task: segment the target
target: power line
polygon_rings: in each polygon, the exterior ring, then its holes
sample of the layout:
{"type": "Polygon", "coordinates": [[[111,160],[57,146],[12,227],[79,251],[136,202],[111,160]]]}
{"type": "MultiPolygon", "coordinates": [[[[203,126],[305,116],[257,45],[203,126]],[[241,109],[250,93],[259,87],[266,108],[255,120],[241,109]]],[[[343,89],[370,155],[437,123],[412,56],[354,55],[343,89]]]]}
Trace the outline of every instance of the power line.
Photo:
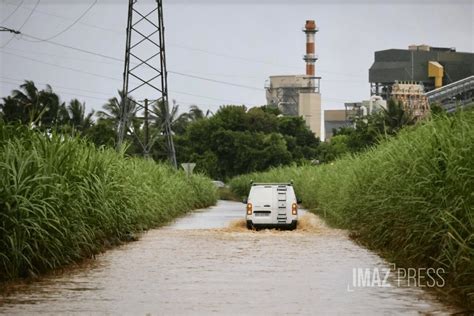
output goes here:
{"type": "Polygon", "coordinates": [[[1,26],[0,27],[0,32],[9,32],[15,34],[20,34],[20,31],[5,27],[1,26]]]}
{"type": "Polygon", "coordinates": [[[222,73],[211,73],[205,72],[207,73],[199,72],[200,71],[197,72],[193,70],[182,70],[182,69],[179,71],[183,72],[196,75],[209,76],[222,77],[233,78],[237,78],[256,79],[261,79],[262,76],[260,76],[254,75],[256,76],[239,74],[226,73],[228,74],[222,73]]]}
{"type": "Polygon", "coordinates": [[[38,42],[43,41],[48,41],[57,37],[66,32],[79,22],[96,4],[98,0],[94,0],[94,1],[78,18],[71,24],[61,31],[54,35],[48,38],[40,40],[38,40],[38,42]]]}
{"type": "MultiPolygon", "coordinates": [[[[276,66],[285,68],[290,69],[296,69],[297,67],[276,63],[244,57],[240,56],[232,55],[216,52],[214,52],[202,49],[174,43],[170,42],[168,46],[173,46],[188,50],[204,53],[209,55],[222,57],[226,58],[239,60],[247,62],[256,63],[265,65],[276,66]]],[[[359,77],[359,74],[355,75],[355,74],[342,73],[327,71],[322,70],[321,73],[332,74],[349,77],[359,77]]]]}
{"type": "Polygon", "coordinates": [[[170,73],[186,77],[202,80],[212,82],[229,85],[229,86],[233,86],[243,88],[261,91],[261,90],[265,90],[263,89],[250,86],[233,83],[219,80],[212,79],[204,77],[197,76],[169,70],[168,73],[170,73]]]}
{"type": "Polygon", "coordinates": [[[21,0],[23,1],[19,2],[15,9],[5,18],[0,22],[0,24],[2,24],[7,21],[10,17],[14,15],[17,10],[21,7],[24,1],[25,0],[21,0]]]}
{"type": "Polygon", "coordinates": [[[121,80],[116,78],[90,72],[85,71],[80,69],[70,67],[52,63],[46,62],[36,59],[24,56],[11,53],[3,51],[4,54],[6,54],[25,59],[52,66],[54,67],[67,69],[73,71],[80,73],[82,73],[106,79],[118,81],[122,81],[121,80]]]}
{"type": "MultiPolygon", "coordinates": [[[[233,55],[217,52],[207,50],[188,46],[177,43],[169,42],[167,46],[172,46],[192,51],[203,53],[214,56],[216,56],[248,62],[261,64],[281,67],[289,69],[296,69],[297,67],[264,61],[241,56],[233,55]]],[[[117,34],[118,35],[122,35],[122,32],[112,29],[102,27],[94,24],[86,23],[78,21],[77,23],[87,27],[98,29],[117,34]]],[[[320,72],[323,74],[333,74],[346,77],[355,77],[362,78],[362,74],[353,74],[321,70],[320,72]]],[[[66,20],[70,20],[71,19],[63,16],[42,11],[36,10],[36,12],[45,15],[47,15],[66,20]]],[[[31,42],[38,42],[42,39],[36,38],[37,40],[31,42]]],[[[7,2],[5,3],[13,5],[13,3],[7,2]]],[[[32,10],[28,8],[24,8],[22,9],[32,10]]]]}
{"type": "Polygon", "coordinates": [[[229,102],[237,104],[244,104],[241,102],[239,102],[226,99],[223,99],[211,97],[200,95],[190,93],[186,92],[179,91],[173,90],[168,90],[171,92],[179,94],[191,96],[208,99],[212,100],[219,101],[229,102]]]}
{"type": "MultiPolygon", "coordinates": [[[[78,24],[92,28],[94,28],[118,34],[122,34],[123,33],[112,29],[105,28],[97,25],[87,23],[79,21],[78,24]]],[[[63,20],[70,20],[70,18],[52,13],[43,11],[41,10],[36,10],[36,14],[37,13],[48,16],[59,18],[63,20]]],[[[10,5],[16,5],[16,3],[5,1],[4,2],[5,4],[10,5]]],[[[31,9],[26,7],[22,7],[22,9],[30,11],[31,9]]]]}
{"type": "MultiPolygon", "coordinates": [[[[169,70],[168,73],[170,73],[178,75],[206,81],[224,84],[236,87],[245,88],[255,90],[263,90],[262,88],[258,88],[239,84],[218,80],[199,76],[192,75],[174,71],[169,70]]],[[[77,50],[82,52],[101,57],[122,62],[121,59],[106,55],[90,51],[67,45],[64,45],[60,43],[49,41],[46,42],[50,43],[71,49],[77,50]]],[[[27,57],[10,53],[4,51],[4,53],[16,56],[20,56],[24,58],[32,60],[39,61],[34,59],[27,57]]],[[[24,34],[23,35],[28,37],[37,38],[30,35],[24,34]]],[[[49,65],[59,66],[55,64],[51,64],[49,65]]],[[[82,70],[78,70],[79,72],[83,72],[82,70]]],[[[92,74],[96,76],[98,74],[92,74]]],[[[114,77],[113,80],[117,80],[114,77]]],[[[77,70],[76,68],[72,70],[77,70]]]]}
{"type": "MultiPolygon", "coordinates": [[[[113,63],[100,61],[87,59],[81,59],[76,57],[72,57],[42,52],[34,52],[35,55],[41,54],[58,58],[75,60],[76,61],[82,61],[86,62],[95,63],[114,65],[113,63]]],[[[259,78],[254,76],[246,76],[227,74],[205,73],[207,74],[191,71],[186,71],[186,73],[197,75],[219,76],[226,77],[231,77],[240,78],[238,77],[247,78],[259,78]]],[[[351,82],[359,84],[353,80],[349,79],[325,79],[324,82],[351,82]]],[[[33,53],[30,51],[22,50],[20,49],[8,48],[9,51],[15,51],[29,54],[33,53]]],[[[118,62],[117,58],[100,54],[100,57],[111,59],[115,62],[118,62]]],[[[91,54],[96,54],[93,52],[89,51],[87,52],[91,54]]]]}
{"type": "MultiPolygon", "coordinates": [[[[295,67],[262,61],[240,56],[229,55],[223,53],[213,52],[198,48],[191,47],[171,42],[167,45],[178,47],[184,49],[205,53],[210,55],[217,56],[234,59],[242,60],[244,61],[258,63],[282,67],[295,69],[295,67]]],[[[122,32],[117,31],[112,29],[106,28],[93,24],[76,21],[80,24],[89,27],[99,29],[117,34],[118,35],[122,35],[122,32]]],[[[59,15],[37,10],[38,13],[45,15],[47,15],[66,20],[70,20],[69,18],[59,15]]],[[[5,3],[13,5],[10,1],[5,3]]],[[[23,8],[28,10],[30,8],[23,8]]],[[[38,42],[41,40],[37,40],[38,42]]]]}
{"type": "MultiPolygon", "coordinates": [[[[27,54],[42,55],[49,56],[57,58],[74,60],[75,61],[80,61],[92,63],[96,63],[114,65],[118,65],[115,59],[113,63],[111,62],[107,62],[96,60],[79,58],[75,57],[60,55],[43,52],[35,51],[34,52],[20,49],[12,48],[7,48],[7,51],[19,52],[27,54]]],[[[197,75],[212,76],[233,77],[238,78],[242,77],[243,78],[259,78],[256,76],[248,76],[238,75],[226,74],[206,73],[202,73],[191,71],[186,71],[184,72],[197,75]]],[[[5,49],[2,51],[6,51],[5,49]]]]}
{"type": "Polygon", "coordinates": [[[248,62],[256,63],[281,67],[294,69],[297,68],[292,66],[286,65],[278,64],[265,61],[257,60],[245,57],[233,55],[224,54],[224,53],[213,52],[206,50],[198,48],[191,47],[179,44],[174,43],[170,43],[169,45],[189,50],[203,53],[215,56],[227,58],[240,60],[248,62]]]}
{"type": "Polygon", "coordinates": [[[16,52],[18,52],[26,54],[33,54],[34,56],[41,55],[50,56],[55,58],[64,59],[69,59],[69,60],[85,62],[104,65],[104,64],[117,66],[115,65],[118,65],[118,63],[114,61],[115,62],[109,62],[101,60],[96,59],[96,60],[80,58],[62,55],[53,54],[44,52],[36,51],[31,51],[13,48],[9,48],[5,49],[2,49],[2,51],[11,52],[11,51],[16,52]]]}
{"type": "MultiPolygon", "coordinates": [[[[76,47],[49,40],[44,40],[35,36],[30,35],[28,34],[22,33],[22,36],[38,40],[52,44],[58,46],[65,48],[71,49],[77,51],[104,58],[121,62],[122,64],[123,60],[122,59],[91,51],[76,47]]],[[[37,41],[29,41],[32,42],[39,42],[37,41]]]]}
{"type": "MultiPolygon", "coordinates": [[[[182,76],[201,80],[223,84],[231,86],[261,91],[265,89],[259,88],[228,82],[204,77],[187,74],[181,72],[173,71],[167,71],[170,73],[182,76]]],[[[120,81],[120,79],[109,77],[94,73],[84,71],[80,69],[73,68],[45,62],[36,59],[10,53],[4,51],[4,53],[26,59],[45,64],[78,72],[94,76],[117,81],[120,81]]],[[[66,48],[74,50],[96,56],[112,60],[119,62],[122,62],[122,60],[118,58],[75,47],[56,42],[51,41],[47,40],[46,42],[66,48]]],[[[211,99],[211,97],[201,96],[187,93],[172,91],[175,93],[182,94],[186,94],[198,97],[206,98],[211,99]]],[[[23,34],[24,36],[39,39],[39,38],[27,34],[23,34]]],[[[342,99],[338,99],[324,98],[327,100],[342,101],[342,99]]]]}
{"type": "MultiPolygon", "coordinates": [[[[36,4],[35,5],[26,19],[23,23],[18,29],[18,31],[21,31],[23,27],[24,27],[31,17],[35,11],[40,2],[40,0],[37,0],[36,4]]],[[[15,35],[14,35],[0,48],[5,48],[13,39],[15,35]]]]}
{"type": "MultiPolygon", "coordinates": [[[[120,82],[122,80],[120,79],[103,75],[95,73],[84,71],[80,69],[65,66],[46,62],[36,59],[3,51],[3,53],[7,54],[28,60],[52,66],[59,68],[63,68],[72,71],[102,78],[116,81],[120,82]]],[[[194,76],[172,71],[168,71],[168,72],[181,75],[187,77],[195,78],[208,81],[234,86],[246,88],[261,91],[265,89],[263,89],[249,86],[245,86],[223,81],[215,80],[207,78],[194,76]]],[[[206,96],[184,92],[180,91],[170,90],[170,92],[202,98],[220,101],[230,102],[238,104],[246,104],[243,102],[238,102],[206,96]]],[[[346,102],[347,100],[340,99],[334,98],[329,98],[325,97],[324,99],[330,101],[342,102],[346,102]]]]}
{"type": "MultiPolygon", "coordinates": [[[[59,68],[63,68],[72,71],[102,78],[117,81],[121,81],[121,79],[116,78],[102,75],[100,74],[84,71],[80,69],[65,66],[57,64],[53,64],[36,59],[28,57],[7,52],[4,51],[4,53],[17,57],[47,65],[53,66],[59,68]]],[[[230,102],[239,104],[243,102],[231,101],[233,100],[222,99],[206,96],[179,91],[174,90],[170,90],[170,92],[178,94],[187,95],[202,98],[218,101],[230,102]]],[[[89,90],[89,92],[96,93],[101,93],[97,92],[89,90]]],[[[62,87],[68,89],[73,89],[75,88],[70,88],[62,87]]],[[[18,80],[17,78],[13,80],[18,80]]],[[[75,89],[78,90],[80,89],[75,89]]]]}
{"type": "MultiPolygon", "coordinates": [[[[296,67],[263,61],[240,56],[231,55],[209,51],[197,48],[186,46],[180,44],[176,44],[170,43],[169,46],[173,46],[193,51],[204,53],[211,55],[240,60],[244,61],[275,66],[282,67],[290,69],[296,69],[296,67]]],[[[22,34],[28,37],[36,40],[26,40],[32,42],[40,42],[44,41],[49,43],[63,47],[72,49],[86,53],[93,54],[92,52],[82,49],[75,47],[73,47],[60,43],[49,41],[49,39],[56,37],[56,35],[48,39],[42,39],[38,37],[26,34],[22,34]]],[[[320,72],[323,74],[334,74],[340,76],[356,78],[362,78],[362,75],[328,71],[321,70],[320,72]]],[[[88,24],[80,23],[86,26],[114,32],[115,33],[120,33],[113,30],[105,28],[100,27],[92,24],[88,24]]],[[[58,15],[51,15],[53,16],[65,19],[69,19],[58,15]]],[[[216,75],[217,76],[222,76],[237,77],[234,75],[216,75]]],[[[104,55],[95,53],[95,55],[98,55],[102,57],[109,58],[104,55]]],[[[112,59],[117,60],[117,58],[112,57],[112,59]]],[[[74,22],[71,26],[75,24],[74,22]]],[[[117,61],[123,62],[119,60],[117,61]]]]}

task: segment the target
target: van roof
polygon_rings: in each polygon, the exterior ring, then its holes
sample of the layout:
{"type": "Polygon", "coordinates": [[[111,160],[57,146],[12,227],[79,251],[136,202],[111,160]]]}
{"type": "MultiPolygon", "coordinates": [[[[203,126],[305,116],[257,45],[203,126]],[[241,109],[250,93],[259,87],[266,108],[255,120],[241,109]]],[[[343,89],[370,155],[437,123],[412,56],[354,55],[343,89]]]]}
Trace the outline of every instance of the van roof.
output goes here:
{"type": "Polygon", "coordinates": [[[252,186],[259,186],[263,185],[268,186],[268,185],[279,186],[292,186],[292,183],[252,183],[252,186]]]}

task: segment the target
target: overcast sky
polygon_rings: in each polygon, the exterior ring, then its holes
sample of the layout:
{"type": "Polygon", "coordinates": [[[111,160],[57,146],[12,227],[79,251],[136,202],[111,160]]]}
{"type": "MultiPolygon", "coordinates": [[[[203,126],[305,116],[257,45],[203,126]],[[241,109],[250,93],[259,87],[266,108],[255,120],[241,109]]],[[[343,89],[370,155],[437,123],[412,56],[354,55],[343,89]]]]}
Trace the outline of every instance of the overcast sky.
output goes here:
{"type": "MultiPolygon", "coordinates": [[[[302,59],[305,49],[305,37],[302,31],[306,19],[314,19],[320,30],[316,35],[316,52],[319,56],[316,66],[316,74],[321,77],[322,106],[327,109],[342,108],[345,101],[358,101],[369,98],[368,70],[373,61],[374,51],[395,48],[405,49],[411,44],[427,44],[432,46],[455,47],[459,51],[474,52],[474,1],[309,1],[257,0],[251,1],[201,0],[164,0],[164,8],[166,32],[169,94],[186,111],[191,103],[214,111],[222,104],[242,104],[253,106],[265,104],[264,82],[270,75],[303,74],[306,67],[302,59]],[[175,74],[170,71],[247,86],[238,87],[175,74]]],[[[92,6],[95,0],[0,0],[0,25],[20,30],[25,34],[43,39],[57,36],[50,41],[120,59],[115,60],[81,52],[42,41],[33,42],[31,37],[17,35],[11,40],[12,34],[0,32],[0,78],[1,96],[6,96],[25,79],[34,80],[41,89],[49,82],[65,102],[75,97],[85,102],[88,108],[97,110],[122,87],[123,62],[128,1],[99,0],[92,6]],[[89,7],[90,9],[76,24],[70,27],[89,7]]],[[[153,98],[153,91],[142,91],[135,98],[153,98]]],[[[149,8],[154,4],[153,0],[138,0],[149,8]]],[[[145,53],[153,50],[144,48],[145,53]]]]}

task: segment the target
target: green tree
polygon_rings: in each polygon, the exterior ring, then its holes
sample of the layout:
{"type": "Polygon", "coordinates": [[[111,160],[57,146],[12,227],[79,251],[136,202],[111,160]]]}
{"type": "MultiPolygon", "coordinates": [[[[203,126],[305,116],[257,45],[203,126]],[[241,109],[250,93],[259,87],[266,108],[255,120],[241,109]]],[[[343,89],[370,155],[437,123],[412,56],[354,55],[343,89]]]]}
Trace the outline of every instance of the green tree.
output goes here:
{"type": "Polygon", "coordinates": [[[243,106],[222,106],[212,117],[198,119],[190,123],[184,134],[177,138],[178,161],[188,161],[197,163],[197,171],[205,172],[210,176],[220,179],[226,179],[239,174],[264,170],[270,167],[289,164],[297,159],[301,161],[316,158],[319,141],[309,129],[301,118],[284,118],[267,111],[263,108],[253,108],[248,110],[243,106]],[[300,135],[304,135],[304,140],[296,140],[300,135]]]}
{"type": "Polygon", "coordinates": [[[11,96],[3,97],[3,101],[0,105],[0,109],[2,110],[2,117],[5,122],[19,122],[25,124],[29,124],[29,116],[27,112],[19,105],[18,100],[11,96]]]}
{"type": "Polygon", "coordinates": [[[341,134],[332,137],[329,142],[323,143],[319,150],[320,154],[319,157],[319,162],[328,162],[340,157],[347,153],[351,152],[349,145],[350,136],[346,134],[341,134]]]}
{"type": "Polygon", "coordinates": [[[207,110],[205,114],[197,105],[192,105],[191,104],[190,109],[188,112],[188,117],[190,121],[196,121],[202,119],[207,118],[213,113],[209,110],[207,110]]]}
{"type": "Polygon", "coordinates": [[[306,159],[315,159],[318,153],[318,148],[320,144],[319,138],[315,137],[314,133],[307,127],[306,123],[302,117],[278,117],[278,127],[277,131],[283,135],[287,142],[289,150],[293,157],[294,162],[306,159]]]}
{"type": "Polygon", "coordinates": [[[114,131],[116,132],[118,128],[118,125],[122,117],[122,105],[124,104],[128,118],[128,128],[133,125],[137,121],[136,114],[138,109],[137,108],[135,100],[131,97],[126,97],[124,92],[118,89],[119,98],[115,97],[110,98],[107,103],[102,106],[103,110],[97,112],[98,118],[110,121],[112,123],[114,131]]]}
{"type": "Polygon", "coordinates": [[[403,105],[402,102],[398,102],[394,99],[390,99],[387,103],[387,107],[383,108],[382,115],[382,119],[384,126],[384,132],[390,135],[394,135],[398,133],[404,126],[411,125],[415,124],[415,119],[411,112],[406,110],[403,105]]]}
{"type": "Polygon", "coordinates": [[[115,147],[116,135],[114,128],[113,121],[99,118],[96,123],[89,128],[85,130],[84,135],[86,137],[96,145],[98,146],[115,147]]]}
{"type": "Polygon", "coordinates": [[[245,123],[247,124],[247,129],[251,131],[258,131],[260,132],[269,133],[278,131],[278,118],[273,114],[266,112],[263,108],[259,107],[255,107],[248,110],[246,114],[246,119],[245,123]]]}
{"type": "Polygon", "coordinates": [[[94,114],[94,111],[89,112],[86,116],[85,109],[86,111],[85,103],[81,103],[78,99],[72,99],[69,103],[65,109],[66,110],[64,114],[65,118],[63,120],[69,125],[75,129],[79,131],[85,131],[93,125],[93,121],[92,118],[94,114]]]}
{"type": "Polygon", "coordinates": [[[33,81],[26,80],[23,84],[21,84],[19,89],[13,90],[11,96],[3,98],[3,102],[0,106],[3,113],[3,119],[7,122],[16,122],[38,128],[45,129],[50,129],[60,124],[60,111],[64,104],[60,102],[60,98],[52,89],[48,84],[44,90],[38,90],[33,81]]]}
{"type": "Polygon", "coordinates": [[[224,129],[235,131],[243,131],[247,130],[249,126],[247,120],[247,114],[246,116],[247,108],[244,106],[235,106],[227,105],[221,107],[218,111],[212,118],[212,120],[218,122],[216,123],[224,129]]]}
{"type": "MultiPolygon", "coordinates": [[[[348,151],[353,153],[361,151],[375,145],[382,139],[391,136],[396,135],[400,130],[406,126],[412,125],[416,122],[412,114],[404,108],[403,104],[391,98],[387,103],[387,107],[374,114],[363,117],[357,118],[354,122],[353,126],[343,127],[334,131],[334,135],[344,135],[344,142],[348,151]]],[[[333,146],[333,138],[329,144],[324,146],[323,151],[324,161],[328,161],[332,158],[340,156],[341,152],[341,148],[331,148],[340,145],[337,141],[333,146]]]]}
{"type": "Polygon", "coordinates": [[[154,122],[153,126],[158,129],[161,133],[165,132],[167,118],[169,121],[170,127],[172,131],[179,134],[183,133],[186,128],[189,117],[187,113],[179,114],[179,106],[174,99],[173,101],[173,105],[170,109],[165,103],[161,101],[154,104],[152,108],[152,112],[154,115],[154,122]]]}

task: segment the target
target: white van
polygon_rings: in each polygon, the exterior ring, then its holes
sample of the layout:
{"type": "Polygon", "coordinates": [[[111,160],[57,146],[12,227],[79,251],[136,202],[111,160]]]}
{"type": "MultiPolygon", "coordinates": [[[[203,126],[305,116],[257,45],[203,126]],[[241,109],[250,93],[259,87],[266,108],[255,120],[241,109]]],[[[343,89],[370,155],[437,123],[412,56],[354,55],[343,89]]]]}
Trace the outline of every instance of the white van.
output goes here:
{"type": "Polygon", "coordinates": [[[248,198],[243,200],[246,205],[246,224],[248,229],[266,227],[271,227],[293,229],[297,228],[298,212],[298,201],[295,195],[293,187],[291,183],[252,183],[248,198]]]}

